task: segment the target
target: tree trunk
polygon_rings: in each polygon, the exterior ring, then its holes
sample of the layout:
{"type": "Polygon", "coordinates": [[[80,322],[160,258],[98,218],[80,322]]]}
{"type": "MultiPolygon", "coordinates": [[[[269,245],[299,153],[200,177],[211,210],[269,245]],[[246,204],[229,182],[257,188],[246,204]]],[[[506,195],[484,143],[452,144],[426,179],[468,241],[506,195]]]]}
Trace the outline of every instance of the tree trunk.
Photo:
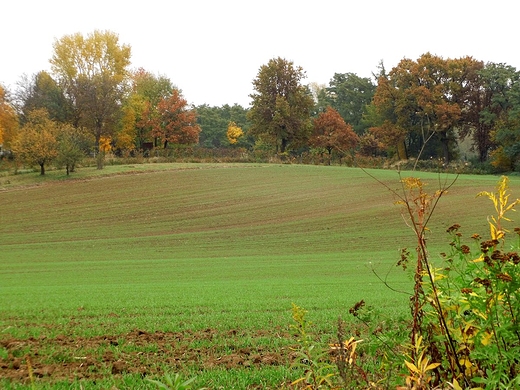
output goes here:
{"type": "Polygon", "coordinates": [[[479,125],[475,131],[474,136],[474,143],[476,143],[479,156],[479,161],[484,162],[488,159],[488,151],[490,147],[491,142],[489,138],[489,130],[483,124],[479,124],[479,125]]]}
{"type": "Polygon", "coordinates": [[[446,131],[442,131],[439,133],[440,141],[441,141],[443,158],[445,164],[448,165],[450,161],[449,144],[449,138],[446,131]]]}
{"type": "Polygon", "coordinates": [[[45,170],[44,163],[40,163],[39,166],[40,164],[40,175],[45,175],[45,170]]]}
{"type": "Polygon", "coordinates": [[[288,143],[288,140],[286,138],[282,138],[281,142],[280,153],[285,153],[286,148],[288,143]]]}
{"type": "Polygon", "coordinates": [[[405,142],[403,139],[402,141],[398,141],[397,148],[398,159],[401,160],[405,160],[409,157],[407,157],[407,152],[405,142]]]}
{"type": "Polygon", "coordinates": [[[99,170],[103,169],[104,165],[104,152],[99,152],[96,159],[97,165],[97,169],[99,170]]]}
{"type": "Polygon", "coordinates": [[[487,160],[487,156],[488,154],[486,149],[480,149],[479,152],[479,161],[481,162],[485,162],[487,160]]]}

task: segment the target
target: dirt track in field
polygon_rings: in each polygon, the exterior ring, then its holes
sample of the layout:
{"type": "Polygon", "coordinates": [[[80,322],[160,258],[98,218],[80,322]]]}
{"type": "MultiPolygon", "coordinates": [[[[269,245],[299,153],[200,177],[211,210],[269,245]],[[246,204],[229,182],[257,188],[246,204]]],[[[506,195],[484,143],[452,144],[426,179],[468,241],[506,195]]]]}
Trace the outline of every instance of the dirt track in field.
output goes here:
{"type": "MultiPolygon", "coordinates": [[[[30,370],[36,381],[45,382],[103,379],[110,375],[135,374],[144,376],[163,375],[162,369],[166,366],[174,373],[187,366],[197,366],[203,369],[247,367],[258,368],[263,366],[284,365],[289,364],[291,350],[270,351],[261,347],[253,349],[248,347],[237,347],[232,342],[237,340],[238,331],[232,330],[223,335],[212,329],[196,332],[160,332],[150,333],[138,330],[125,334],[114,336],[99,336],[90,338],[58,336],[54,339],[42,338],[17,339],[7,337],[0,340],[0,344],[7,352],[7,358],[0,358],[0,378],[5,378],[15,382],[30,383],[30,370]],[[217,337],[227,337],[231,341],[225,347],[215,346],[210,342],[217,337]],[[208,344],[207,348],[192,348],[194,344],[208,344]]],[[[265,332],[259,331],[250,337],[263,338],[273,336],[265,332]]]]}

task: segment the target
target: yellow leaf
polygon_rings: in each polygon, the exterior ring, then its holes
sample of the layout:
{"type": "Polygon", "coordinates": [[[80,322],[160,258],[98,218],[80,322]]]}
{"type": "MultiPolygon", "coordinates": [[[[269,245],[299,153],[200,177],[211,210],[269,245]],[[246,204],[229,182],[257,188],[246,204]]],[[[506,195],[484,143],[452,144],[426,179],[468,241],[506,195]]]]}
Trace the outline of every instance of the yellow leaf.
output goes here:
{"type": "Polygon", "coordinates": [[[490,222],[489,221],[490,229],[490,235],[492,239],[497,239],[498,241],[497,235],[498,237],[498,232],[495,226],[495,225],[490,222]]]}
{"type": "Polygon", "coordinates": [[[484,260],[484,256],[481,254],[477,259],[471,261],[475,263],[479,262],[483,262],[484,260]]]}
{"type": "Polygon", "coordinates": [[[454,379],[452,385],[454,389],[455,390],[463,390],[463,388],[461,387],[456,379],[454,379]]]}
{"type": "Polygon", "coordinates": [[[482,345],[486,346],[490,344],[491,342],[492,336],[493,336],[491,332],[486,331],[484,336],[481,341],[482,345]]]}
{"type": "Polygon", "coordinates": [[[432,363],[428,365],[425,370],[426,371],[432,370],[436,368],[442,364],[439,363],[432,363]]]}
{"type": "Polygon", "coordinates": [[[297,384],[302,381],[306,379],[303,377],[298,379],[297,379],[292,382],[291,381],[291,385],[293,385],[297,384]]]}
{"type": "Polygon", "coordinates": [[[473,366],[469,359],[465,358],[459,360],[459,364],[465,367],[466,368],[471,368],[473,366]]]}
{"type": "Polygon", "coordinates": [[[405,361],[405,363],[408,368],[411,372],[420,373],[419,369],[412,363],[411,363],[407,361],[405,361]]]}
{"type": "Polygon", "coordinates": [[[487,320],[487,315],[476,309],[474,309],[473,312],[483,319],[486,320],[487,320]]]}

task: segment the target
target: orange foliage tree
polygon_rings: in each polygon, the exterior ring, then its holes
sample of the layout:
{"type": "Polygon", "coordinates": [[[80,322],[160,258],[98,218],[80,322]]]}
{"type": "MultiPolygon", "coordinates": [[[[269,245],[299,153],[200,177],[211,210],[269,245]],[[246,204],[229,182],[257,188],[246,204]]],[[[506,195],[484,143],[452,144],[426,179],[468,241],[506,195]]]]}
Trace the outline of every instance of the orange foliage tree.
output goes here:
{"type": "Polygon", "coordinates": [[[4,88],[0,84],[0,145],[3,145],[5,147],[10,147],[10,142],[14,139],[18,126],[18,119],[16,113],[14,109],[8,101],[7,94],[4,88]]]}
{"type": "MultiPolygon", "coordinates": [[[[380,77],[373,102],[380,114],[387,129],[393,129],[394,134],[405,130],[409,140],[415,140],[418,156],[423,151],[428,141],[435,137],[445,162],[450,162],[450,148],[454,141],[454,129],[460,124],[462,109],[456,94],[459,90],[456,83],[461,83],[457,68],[452,66],[454,60],[448,60],[426,53],[416,61],[404,59],[386,75],[380,77]]],[[[407,158],[406,153],[402,153],[403,145],[397,145],[400,158],[407,158]]],[[[392,137],[399,142],[404,144],[404,138],[392,137]]]]}
{"type": "Polygon", "coordinates": [[[187,102],[181,95],[178,90],[174,89],[170,97],[161,99],[157,107],[158,114],[156,118],[152,116],[148,118],[152,125],[152,136],[160,140],[166,149],[169,143],[176,144],[194,144],[198,142],[201,129],[197,122],[196,110],[188,108],[187,102]]]}
{"type": "Polygon", "coordinates": [[[333,151],[335,150],[341,153],[344,153],[348,150],[355,148],[359,139],[354,131],[352,126],[344,121],[342,117],[336,110],[331,107],[328,107],[325,112],[320,113],[318,117],[314,119],[314,127],[312,135],[310,139],[310,144],[315,147],[319,148],[323,148],[327,150],[329,154],[329,163],[333,151]]]}
{"type": "Polygon", "coordinates": [[[385,149],[393,154],[397,154],[398,160],[407,159],[407,153],[405,143],[407,132],[405,129],[394,123],[386,119],[380,126],[375,126],[370,128],[368,134],[372,135],[377,142],[385,149]]]}
{"type": "Polygon", "coordinates": [[[102,153],[107,153],[111,151],[112,149],[112,144],[111,146],[112,141],[113,140],[109,137],[102,136],[99,141],[99,152],[102,153]]]}

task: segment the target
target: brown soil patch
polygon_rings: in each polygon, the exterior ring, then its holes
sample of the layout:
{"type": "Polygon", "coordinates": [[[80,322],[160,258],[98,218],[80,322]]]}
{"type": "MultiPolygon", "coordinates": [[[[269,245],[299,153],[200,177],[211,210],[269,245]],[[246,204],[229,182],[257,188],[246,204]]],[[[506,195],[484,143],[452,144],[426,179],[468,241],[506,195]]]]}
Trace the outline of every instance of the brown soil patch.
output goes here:
{"type": "MultiPolygon", "coordinates": [[[[0,340],[0,344],[7,352],[7,358],[0,358],[0,378],[5,378],[15,382],[29,382],[31,369],[34,377],[41,381],[53,382],[62,380],[71,381],[76,379],[95,380],[112,375],[137,374],[142,376],[161,375],[165,366],[174,372],[184,367],[194,366],[203,369],[246,367],[260,368],[261,366],[289,364],[291,350],[282,348],[273,351],[261,346],[253,348],[236,346],[240,343],[240,336],[236,330],[220,334],[212,328],[197,332],[159,332],[151,333],[139,330],[117,336],[77,337],[58,336],[52,340],[45,337],[24,339],[6,338],[0,340]],[[212,342],[217,338],[224,338],[224,341],[212,342]],[[193,345],[204,345],[204,347],[193,347],[193,345]]],[[[268,332],[261,331],[248,337],[266,337],[268,332]]]]}

